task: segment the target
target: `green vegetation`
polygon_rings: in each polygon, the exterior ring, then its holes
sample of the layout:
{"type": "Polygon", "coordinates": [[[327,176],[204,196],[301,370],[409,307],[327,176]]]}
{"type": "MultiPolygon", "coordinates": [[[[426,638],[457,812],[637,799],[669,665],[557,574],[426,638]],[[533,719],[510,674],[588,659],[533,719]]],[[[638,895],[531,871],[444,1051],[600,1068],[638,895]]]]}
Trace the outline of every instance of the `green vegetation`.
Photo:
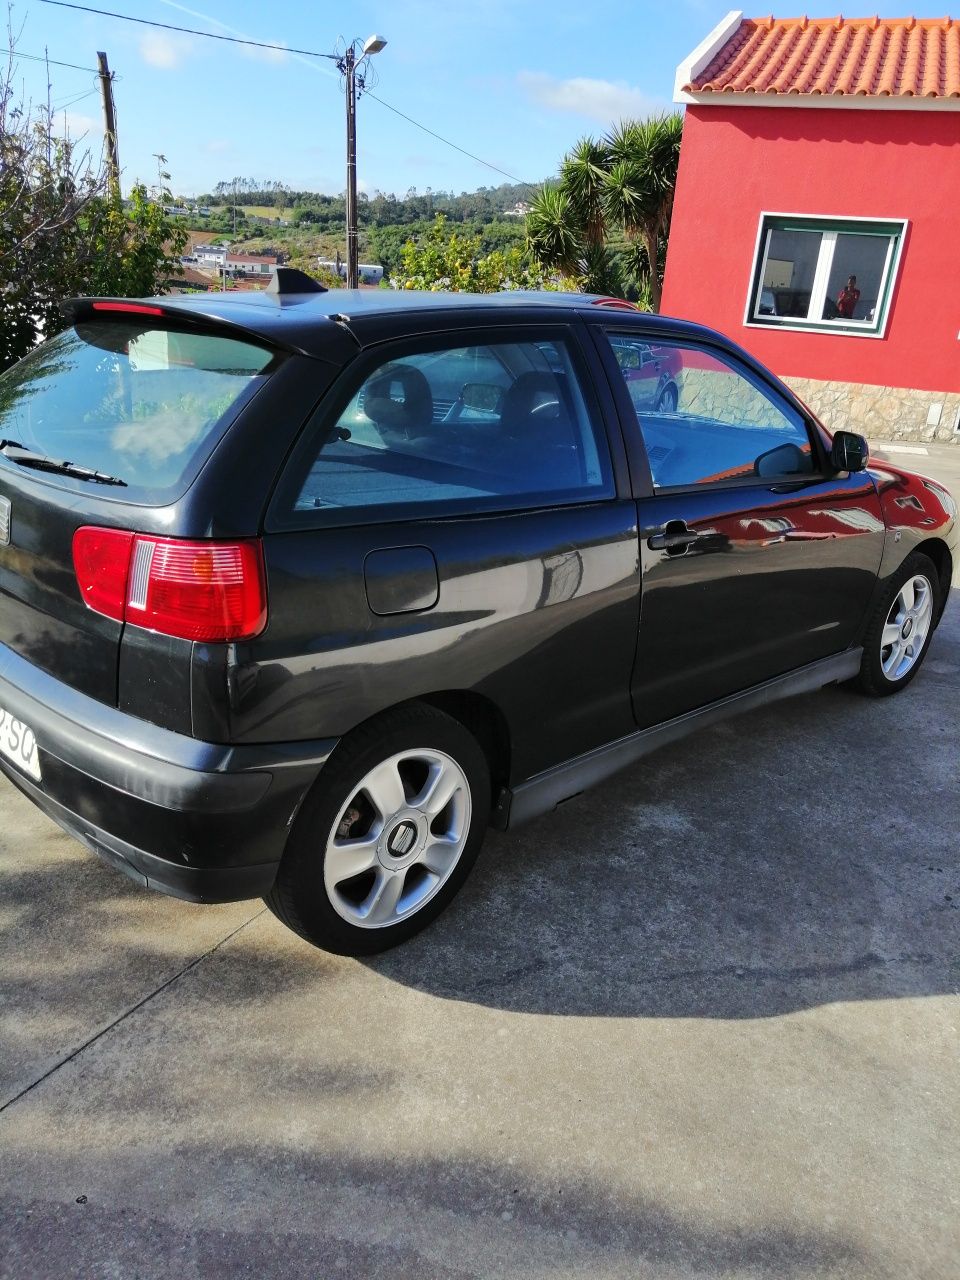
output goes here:
{"type": "Polygon", "coordinates": [[[425,233],[416,238],[409,238],[401,249],[399,268],[391,274],[390,283],[399,288],[485,293],[504,289],[543,288],[543,273],[531,268],[524,249],[519,243],[484,254],[482,236],[448,227],[445,214],[437,214],[425,233]]]}
{"type": "Polygon", "coordinates": [[[558,272],[575,287],[587,291],[637,297],[643,306],[659,311],[664,261],[679,159],[682,117],[675,114],[641,121],[623,121],[600,141],[583,137],[562,162],[560,185],[543,187],[534,199],[526,222],[530,252],[546,271],[558,272]]]}
{"type": "Polygon", "coordinates": [[[149,200],[143,187],[134,188],[127,209],[105,171],[56,134],[53,113],[49,105],[32,111],[17,95],[13,77],[13,37],[9,57],[0,84],[0,293],[0,370],[16,362],[43,338],[63,328],[60,306],[65,298],[85,294],[140,296],[162,292],[187,238],[186,230],[165,215],[160,205],[149,200]]]}

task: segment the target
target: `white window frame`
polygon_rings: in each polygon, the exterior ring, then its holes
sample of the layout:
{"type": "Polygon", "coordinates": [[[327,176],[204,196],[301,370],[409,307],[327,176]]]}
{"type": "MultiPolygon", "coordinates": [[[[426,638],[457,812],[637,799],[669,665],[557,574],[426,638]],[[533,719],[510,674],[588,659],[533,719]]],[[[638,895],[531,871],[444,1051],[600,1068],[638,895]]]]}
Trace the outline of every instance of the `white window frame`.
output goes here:
{"type": "Polygon", "coordinates": [[[754,253],[752,258],[743,323],[744,327],[768,330],[831,334],[840,336],[882,339],[885,335],[892,308],[892,299],[898,278],[901,258],[910,221],[902,217],[876,217],[784,212],[763,210],[759,216],[754,253]],[[875,321],[846,319],[811,319],[811,315],[822,315],[838,237],[841,231],[825,229],[829,224],[892,224],[900,227],[899,234],[888,234],[888,245],[882,273],[879,305],[883,308],[878,327],[875,321]],[[775,228],[766,224],[773,220],[793,220],[809,223],[812,233],[819,229],[822,239],[806,318],[777,317],[761,321],[758,312],[771,235],[775,228]]]}

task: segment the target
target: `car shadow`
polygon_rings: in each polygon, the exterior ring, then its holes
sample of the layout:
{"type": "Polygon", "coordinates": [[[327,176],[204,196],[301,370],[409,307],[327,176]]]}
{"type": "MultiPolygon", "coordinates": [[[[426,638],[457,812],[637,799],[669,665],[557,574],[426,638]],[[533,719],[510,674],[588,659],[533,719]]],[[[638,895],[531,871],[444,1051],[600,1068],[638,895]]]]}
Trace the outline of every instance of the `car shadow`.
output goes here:
{"type": "Polygon", "coordinates": [[[732,720],[671,746],[528,827],[489,839],[467,885],[450,910],[419,938],[367,963],[383,976],[439,997],[523,1012],[593,1016],[749,1018],[771,1016],[832,1002],[955,992],[960,974],[956,941],[960,927],[960,801],[955,774],[960,728],[960,629],[955,601],[913,686],[894,698],[866,699],[845,688],[831,688],[732,720]]]}

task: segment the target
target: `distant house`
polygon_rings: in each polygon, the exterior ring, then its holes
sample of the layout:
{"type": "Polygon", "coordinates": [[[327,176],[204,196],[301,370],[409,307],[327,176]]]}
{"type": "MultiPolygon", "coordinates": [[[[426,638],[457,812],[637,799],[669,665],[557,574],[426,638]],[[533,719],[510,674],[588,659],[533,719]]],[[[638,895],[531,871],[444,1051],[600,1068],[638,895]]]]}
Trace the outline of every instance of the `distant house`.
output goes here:
{"type": "Polygon", "coordinates": [[[253,278],[266,277],[274,273],[279,262],[278,255],[262,254],[244,254],[233,252],[224,245],[194,245],[192,254],[184,261],[186,266],[194,266],[202,270],[221,272],[225,270],[228,275],[253,278]]]}
{"type": "Polygon", "coordinates": [[[530,210],[529,202],[519,201],[510,209],[504,210],[504,216],[509,217],[526,217],[530,210]]]}
{"type": "MultiPolygon", "coordinates": [[[[361,284],[377,285],[383,279],[384,269],[382,265],[376,264],[362,264],[358,265],[358,279],[361,284]]],[[[317,262],[319,267],[323,268],[343,279],[347,277],[347,263],[341,259],[335,260],[323,260],[318,258],[317,262]]]]}
{"type": "Polygon", "coordinates": [[[710,324],[738,340],[788,381],[831,426],[888,435],[956,439],[960,430],[960,259],[956,251],[960,189],[960,21],[945,19],[746,19],[735,10],[678,67],[675,99],[687,105],[664,285],[663,311],[710,324]]]}
{"type": "Polygon", "coordinates": [[[191,257],[195,259],[199,267],[209,269],[221,269],[226,259],[228,250],[225,245],[205,244],[194,245],[191,257]]]}
{"type": "Polygon", "coordinates": [[[278,264],[278,258],[273,255],[248,255],[227,252],[225,260],[226,269],[228,274],[251,276],[269,276],[275,272],[278,264]]]}

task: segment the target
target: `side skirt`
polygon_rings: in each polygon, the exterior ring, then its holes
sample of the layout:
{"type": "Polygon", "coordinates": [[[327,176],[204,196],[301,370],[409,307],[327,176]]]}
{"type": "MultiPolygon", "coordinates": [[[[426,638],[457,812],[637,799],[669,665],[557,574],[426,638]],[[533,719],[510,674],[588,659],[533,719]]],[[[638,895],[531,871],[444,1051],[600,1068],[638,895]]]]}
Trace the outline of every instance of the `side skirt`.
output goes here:
{"type": "Polygon", "coordinates": [[[649,754],[701,728],[779,700],[852,678],[860,668],[863,648],[858,647],[810,664],[652,727],[642,730],[568,761],[534,777],[502,795],[491,820],[495,828],[506,829],[540,816],[649,754]]]}

